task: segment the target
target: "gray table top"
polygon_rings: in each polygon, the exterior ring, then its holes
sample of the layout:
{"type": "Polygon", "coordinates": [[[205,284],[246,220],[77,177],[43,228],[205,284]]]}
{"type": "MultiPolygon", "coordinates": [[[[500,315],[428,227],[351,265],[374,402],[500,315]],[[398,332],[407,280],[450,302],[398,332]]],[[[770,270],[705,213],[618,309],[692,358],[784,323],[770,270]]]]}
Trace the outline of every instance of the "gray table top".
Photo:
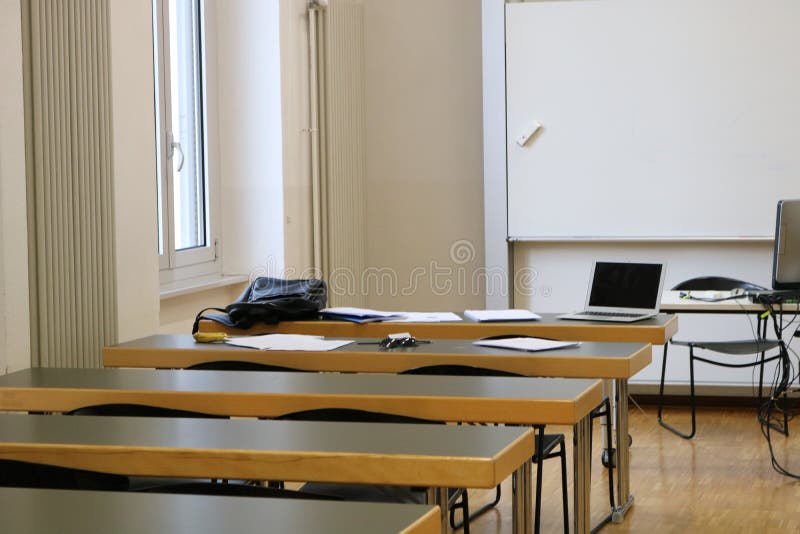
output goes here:
{"type": "Polygon", "coordinates": [[[271,417],[301,410],[328,407],[356,408],[438,420],[509,423],[575,424],[600,402],[602,395],[599,381],[587,379],[435,376],[377,374],[301,373],[120,369],[69,369],[35,368],[0,376],[0,411],[66,411],[89,405],[113,403],[134,403],[234,416],[271,417]]]}
{"type": "Polygon", "coordinates": [[[127,534],[191,532],[195,534],[274,532],[301,534],[350,534],[358,532],[395,533],[411,527],[409,534],[435,532],[439,529],[438,508],[424,505],[340,502],[195,496],[52,490],[6,489],[0,490],[0,515],[4,532],[19,534],[41,534],[57,532],[63,534],[84,534],[90,532],[127,534]]]}
{"type": "Polygon", "coordinates": [[[204,362],[226,360],[237,360],[276,365],[305,370],[330,371],[385,372],[394,373],[427,365],[440,365],[455,364],[489,368],[531,376],[554,376],[588,378],[629,378],[652,361],[652,347],[645,343],[601,342],[583,342],[576,346],[553,350],[529,352],[473,345],[472,340],[454,339],[437,339],[408,348],[380,349],[374,342],[374,338],[355,338],[353,343],[328,352],[276,351],[262,351],[220,343],[197,343],[191,335],[155,335],[104,348],[104,365],[111,367],[181,368],[204,362]]]}
{"type": "Polygon", "coordinates": [[[186,418],[112,417],[4,414],[0,418],[0,458],[124,475],[250,479],[427,486],[432,487],[494,487],[532,456],[534,449],[533,429],[526,427],[479,427],[432,424],[355,423],[304,421],[215,420],[186,418]]]}
{"type": "Polygon", "coordinates": [[[90,445],[137,448],[142,447],[180,449],[207,449],[256,452],[289,451],[301,453],[320,452],[343,454],[402,454],[424,457],[492,457],[530,430],[524,427],[498,427],[463,425],[305,421],[239,420],[192,418],[28,415],[23,414],[0,414],[0,443],[25,443],[90,445]]]}

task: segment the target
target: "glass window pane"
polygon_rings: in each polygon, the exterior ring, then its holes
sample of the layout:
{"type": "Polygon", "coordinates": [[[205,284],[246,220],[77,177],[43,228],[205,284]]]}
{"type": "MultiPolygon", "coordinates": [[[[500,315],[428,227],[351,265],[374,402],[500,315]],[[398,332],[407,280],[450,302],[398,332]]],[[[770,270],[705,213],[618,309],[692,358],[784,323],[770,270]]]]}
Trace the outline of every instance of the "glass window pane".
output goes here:
{"type": "Polygon", "coordinates": [[[172,160],[174,209],[175,250],[207,246],[206,217],[206,186],[203,165],[203,135],[201,121],[200,33],[198,5],[197,0],[169,0],[170,91],[171,125],[172,160]]]}

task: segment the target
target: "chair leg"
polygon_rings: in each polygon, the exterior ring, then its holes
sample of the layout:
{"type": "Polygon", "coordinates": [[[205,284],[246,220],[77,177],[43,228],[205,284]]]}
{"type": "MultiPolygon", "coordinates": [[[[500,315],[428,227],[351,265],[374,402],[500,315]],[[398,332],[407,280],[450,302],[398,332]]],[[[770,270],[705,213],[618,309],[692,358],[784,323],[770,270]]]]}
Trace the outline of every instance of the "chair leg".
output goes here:
{"type": "MultiPolygon", "coordinates": [[[[613,474],[615,463],[609,453],[609,460],[607,463],[608,474],[609,494],[610,504],[612,511],[615,507],[614,480],[613,474]]],[[[609,445],[609,449],[611,449],[610,445],[612,442],[612,415],[610,401],[607,397],[604,401],[606,413],[606,441],[609,445]]]]}
{"type": "Polygon", "coordinates": [[[568,499],[567,474],[566,455],[565,444],[563,441],[560,446],[561,471],[562,485],[562,504],[563,510],[564,532],[565,534],[569,534],[569,522],[568,499]]]}
{"type": "Polygon", "coordinates": [[[537,462],[537,473],[535,493],[534,531],[535,534],[539,534],[540,530],[541,495],[542,489],[542,475],[543,459],[540,455],[544,449],[544,443],[543,439],[544,433],[544,427],[540,426],[537,433],[536,440],[537,462]]]}
{"type": "Polygon", "coordinates": [[[461,495],[462,500],[459,506],[461,508],[462,516],[462,522],[456,526],[455,521],[455,508],[451,506],[450,513],[450,523],[452,528],[455,529],[463,527],[464,534],[470,534],[470,521],[468,491],[465,487],[461,495]]]}
{"type": "MultiPolygon", "coordinates": [[[[458,529],[464,526],[465,530],[465,534],[468,534],[468,523],[496,506],[501,501],[501,487],[499,484],[496,488],[495,497],[493,501],[486,503],[470,514],[468,505],[463,509],[462,520],[460,521],[456,521],[454,508],[451,508],[450,513],[450,524],[453,529],[458,529]]],[[[466,495],[467,491],[465,488],[464,492],[466,495]]]]}
{"type": "Polygon", "coordinates": [[[662,415],[663,395],[665,372],[667,357],[667,345],[665,344],[659,393],[658,408],[658,423],[663,427],[677,435],[685,439],[690,439],[695,435],[696,429],[695,400],[694,369],[694,347],[689,345],[690,356],[690,396],[691,418],[691,432],[687,434],[668,424],[662,420],[662,415]]]}
{"type": "Polygon", "coordinates": [[[664,345],[663,350],[662,366],[661,373],[659,391],[657,411],[657,419],[660,424],[662,420],[663,395],[665,380],[665,371],[667,363],[667,358],[669,342],[668,340],[664,345]]]}

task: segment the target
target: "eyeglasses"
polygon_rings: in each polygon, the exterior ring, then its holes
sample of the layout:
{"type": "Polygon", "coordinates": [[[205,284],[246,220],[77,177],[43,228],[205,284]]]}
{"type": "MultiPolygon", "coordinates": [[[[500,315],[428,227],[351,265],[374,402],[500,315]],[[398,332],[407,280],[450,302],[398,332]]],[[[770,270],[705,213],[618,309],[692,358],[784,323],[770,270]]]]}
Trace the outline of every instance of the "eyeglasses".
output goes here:
{"type": "Polygon", "coordinates": [[[389,349],[399,347],[414,347],[418,346],[418,343],[428,343],[429,341],[418,340],[412,336],[406,337],[389,337],[385,338],[378,343],[380,347],[389,349]]]}
{"type": "Polygon", "coordinates": [[[380,348],[391,349],[401,347],[414,347],[424,343],[430,343],[430,340],[419,340],[412,336],[396,337],[389,336],[377,342],[362,342],[358,344],[377,344],[380,348]]]}

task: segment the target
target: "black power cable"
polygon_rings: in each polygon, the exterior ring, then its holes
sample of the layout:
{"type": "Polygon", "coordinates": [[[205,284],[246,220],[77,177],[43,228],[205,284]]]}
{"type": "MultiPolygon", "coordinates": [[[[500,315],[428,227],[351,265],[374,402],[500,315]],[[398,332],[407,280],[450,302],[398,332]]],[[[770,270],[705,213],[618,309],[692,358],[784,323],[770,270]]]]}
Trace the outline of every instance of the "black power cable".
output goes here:
{"type": "MultiPolygon", "coordinates": [[[[789,347],[794,336],[786,343],[783,337],[783,332],[794,324],[798,317],[797,313],[787,324],[783,324],[782,314],[776,312],[773,300],[764,300],[760,302],[765,306],[768,314],[772,319],[774,329],[779,341],[780,357],[771,385],[771,394],[759,408],[758,419],[761,426],[761,430],[767,442],[770,453],[771,465],[778,473],[800,481],[800,474],[792,472],[782,465],[776,457],[772,441],[772,430],[788,424],[794,417],[796,410],[789,405],[790,400],[788,396],[791,384],[798,379],[798,369],[800,369],[800,357],[789,347]],[[794,365],[790,353],[793,355],[798,364],[794,365]],[[781,407],[781,398],[786,402],[781,407]],[[780,322],[777,317],[781,317],[780,322]]],[[[788,435],[788,426],[783,426],[783,432],[788,435]]]]}

